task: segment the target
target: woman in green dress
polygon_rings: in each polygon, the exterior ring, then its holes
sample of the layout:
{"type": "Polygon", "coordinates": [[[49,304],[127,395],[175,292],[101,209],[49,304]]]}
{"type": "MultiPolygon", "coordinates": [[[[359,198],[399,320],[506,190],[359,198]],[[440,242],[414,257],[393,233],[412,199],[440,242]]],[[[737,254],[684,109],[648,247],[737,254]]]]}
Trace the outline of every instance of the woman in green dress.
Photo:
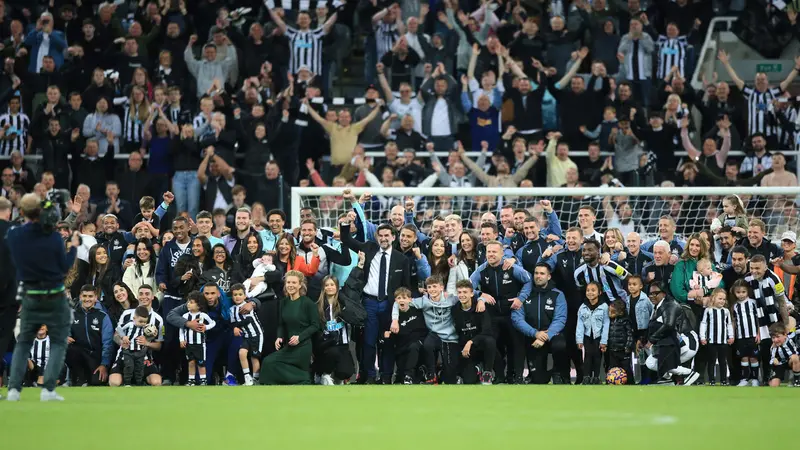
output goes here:
{"type": "Polygon", "coordinates": [[[268,385],[279,385],[310,384],[310,365],[312,353],[312,336],[318,331],[320,326],[316,303],[306,296],[306,284],[304,275],[298,271],[293,270],[286,273],[284,281],[284,289],[285,297],[281,299],[281,316],[278,329],[278,337],[274,344],[277,351],[266,357],[263,362],[260,377],[261,384],[268,385]]]}

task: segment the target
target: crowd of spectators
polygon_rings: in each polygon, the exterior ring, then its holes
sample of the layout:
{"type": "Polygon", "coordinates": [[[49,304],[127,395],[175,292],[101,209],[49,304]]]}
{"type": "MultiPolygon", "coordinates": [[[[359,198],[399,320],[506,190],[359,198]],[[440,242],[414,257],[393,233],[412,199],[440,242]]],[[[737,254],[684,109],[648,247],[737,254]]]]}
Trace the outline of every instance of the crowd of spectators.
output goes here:
{"type": "MultiPolygon", "coordinates": [[[[123,343],[122,327],[141,315],[123,313],[138,304],[149,310],[148,320],[167,332],[146,346],[156,354],[143,373],[151,384],[187,382],[178,332],[188,326],[201,335],[207,326],[225,377],[248,381],[238,345],[256,361],[283,345],[298,346],[284,334],[283,307],[303,343],[320,334],[308,320],[309,307],[281,301],[285,281],[290,300],[308,292],[337,348],[327,360],[314,351],[315,373],[341,380],[356,367],[338,367],[351,337],[358,343],[363,381],[387,375],[369,366],[398,327],[387,322],[385,300],[405,288],[400,314],[408,313],[406,302],[427,291],[428,301],[412,301],[437,339],[424,339],[422,380],[433,380],[437,354],[455,379],[454,330],[432,327],[430,320],[457,297],[430,306],[441,290],[453,295],[486,262],[504,265],[528,289],[552,289],[560,266],[551,263],[545,275],[519,251],[535,244],[542,259],[582,251],[558,286],[571,307],[559,318],[574,326],[583,297],[571,281],[582,264],[619,265],[619,281],[639,274],[647,283],[636,237],[658,235],[670,245],[673,256],[697,261],[714,256],[713,267],[724,274],[736,244],[790,276],[798,218],[795,196],[663,197],[644,200],[625,197],[535,199],[499,197],[323,197],[303,206],[301,227],[287,229],[292,186],[387,187],[798,186],[787,151],[800,145],[800,104],[788,92],[800,68],[800,56],[785,80],[770,80],[766,73],[737,74],[725,50],[717,56],[733,83],[706,79],[698,91],[689,84],[701,39],[713,13],[709,2],[617,0],[483,2],[446,0],[431,2],[245,0],[76,2],[57,0],[30,4],[0,0],[1,103],[9,105],[0,119],[0,156],[7,156],[0,194],[11,202],[11,220],[22,220],[15,204],[27,191],[58,204],[64,220],[59,226],[66,240],[77,239],[82,250],[66,284],[87,328],[99,308],[110,320],[68,357],[72,382],[105,383],[115,361],[112,348],[123,343]],[[364,292],[378,292],[364,302],[368,318],[362,334],[341,319],[334,298],[360,259],[364,292]],[[406,277],[371,287],[373,256],[392,243],[411,263],[396,266],[406,277]],[[256,349],[249,333],[227,323],[242,300],[242,315],[257,310],[265,338],[256,349]],[[342,82],[363,49],[364,73],[358,100],[346,96],[342,82]],[[201,323],[184,304],[190,297],[217,322],[201,323]],[[702,243],[700,253],[687,251],[677,234],[702,243]],[[355,108],[337,106],[337,95],[358,102],[355,108]],[[588,258],[584,237],[601,244],[588,258]],[[505,249],[489,258],[486,246],[497,242],[505,249]],[[764,235],[782,236],[783,249],[771,245],[764,235]],[[265,290],[245,302],[244,297],[261,282],[265,290]],[[355,225],[351,233],[340,227],[343,215],[355,225]],[[746,150],[744,158],[729,157],[730,150],[746,150]],[[31,164],[26,155],[41,155],[40,165],[31,164]],[[575,150],[588,150],[588,157],[571,157],[575,150]]],[[[498,351],[494,372],[484,364],[479,380],[521,382],[524,363],[541,365],[541,352],[526,355],[518,343],[529,337],[550,352],[560,330],[540,337],[504,306],[497,306],[498,351]]],[[[263,359],[269,383],[298,379],[296,352],[291,361],[263,359]]],[[[558,378],[568,381],[564,354],[581,366],[573,335],[556,352],[558,378]]],[[[693,307],[700,318],[711,294],[702,291],[693,307]]],[[[602,302],[629,301],[625,285],[617,298],[601,292],[602,302]]],[[[686,303],[681,281],[673,283],[669,294],[686,303]]],[[[797,14],[788,8],[786,18],[796,27],[797,14]]],[[[481,310],[489,297],[474,297],[481,310]]],[[[119,370],[110,383],[124,383],[119,370]]],[[[693,269],[683,269],[687,285],[693,269]]]]}

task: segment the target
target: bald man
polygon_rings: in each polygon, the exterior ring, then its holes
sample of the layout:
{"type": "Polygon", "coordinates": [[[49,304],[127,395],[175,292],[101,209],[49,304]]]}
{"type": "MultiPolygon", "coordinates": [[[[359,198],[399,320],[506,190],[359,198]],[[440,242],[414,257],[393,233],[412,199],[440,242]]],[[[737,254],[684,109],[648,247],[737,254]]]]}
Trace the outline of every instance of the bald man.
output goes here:
{"type": "Polygon", "coordinates": [[[627,258],[623,261],[619,262],[629,273],[639,275],[644,275],[644,268],[647,263],[653,261],[653,257],[652,253],[645,251],[641,249],[642,240],[638,232],[631,232],[626,236],[625,245],[627,249],[627,258]]]}

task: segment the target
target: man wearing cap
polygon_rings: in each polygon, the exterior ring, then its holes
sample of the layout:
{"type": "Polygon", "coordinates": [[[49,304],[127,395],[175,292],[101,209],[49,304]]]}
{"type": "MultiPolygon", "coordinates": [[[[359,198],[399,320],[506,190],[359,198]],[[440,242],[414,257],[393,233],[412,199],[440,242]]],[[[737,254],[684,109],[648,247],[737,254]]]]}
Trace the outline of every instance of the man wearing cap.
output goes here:
{"type": "MultiPolygon", "coordinates": [[[[367,150],[383,148],[383,138],[381,134],[381,128],[383,121],[383,115],[377,114],[367,121],[363,131],[359,136],[358,142],[367,150]]],[[[376,102],[380,97],[380,93],[378,89],[375,85],[371,84],[367,86],[365,94],[366,104],[362,105],[355,110],[353,117],[354,121],[359,122],[367,118],[376,109],[380,111],[383,107],[376,102]]]]}
{"type": "Polygon", "coordinates": [[[797,253],[796,246],[796,232],[792,231],[786,231],[781,236],[781,245],[783,252],[782,256],[772,260],[773,268],[774,273],[781,279],[786,289],[787,298],[791,301],[794,297],[797,279],[797,275],[800,274],[800,254],[797,253]]]}

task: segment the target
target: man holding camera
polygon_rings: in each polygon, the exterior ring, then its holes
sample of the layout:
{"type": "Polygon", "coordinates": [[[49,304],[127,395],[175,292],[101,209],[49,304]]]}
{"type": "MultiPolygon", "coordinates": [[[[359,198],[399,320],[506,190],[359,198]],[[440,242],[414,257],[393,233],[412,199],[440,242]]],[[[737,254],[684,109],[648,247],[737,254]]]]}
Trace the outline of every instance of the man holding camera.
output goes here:
{"type": "Polygon", "coordinates": [[[30,32],[26,37],[24,43],[26,47],[31,49],[30,59],[28,71],[33,74],[38,74],[42,68],[44,56],[51,56],[56,65],[56,69],[60,68],[64,61],[63,53],[67,46],[66,38],[62,31],[54,31],[54,20],[51,13],[45,11],[36,23],[36,29],[30,32]]]}
{"type": "Polygon", "coordinates": [[[26,194],[20,201],[20,211],[25,220],[25,224],[8,230],[6,242],[12,263],[16,269],[16,279],[20,284],[18,294],[22,304],[20,330],[13,356],[9,382],[8,401],[18,401],[32,344],[38,330],[42,324],[47,325],[51,340],[50,357],[44,376],[44,387],[41,393],[41,401],[64,401],[55,391],[56,383],[64,363],[68,336],[72,319],[72,311],[65,293],[64,280],[75,259],[79,236],[75,233],[66,246],[60,234],[54,229],[58,220],[58,216],[51,202],[44,202],[35,194],[26,194]]]}

